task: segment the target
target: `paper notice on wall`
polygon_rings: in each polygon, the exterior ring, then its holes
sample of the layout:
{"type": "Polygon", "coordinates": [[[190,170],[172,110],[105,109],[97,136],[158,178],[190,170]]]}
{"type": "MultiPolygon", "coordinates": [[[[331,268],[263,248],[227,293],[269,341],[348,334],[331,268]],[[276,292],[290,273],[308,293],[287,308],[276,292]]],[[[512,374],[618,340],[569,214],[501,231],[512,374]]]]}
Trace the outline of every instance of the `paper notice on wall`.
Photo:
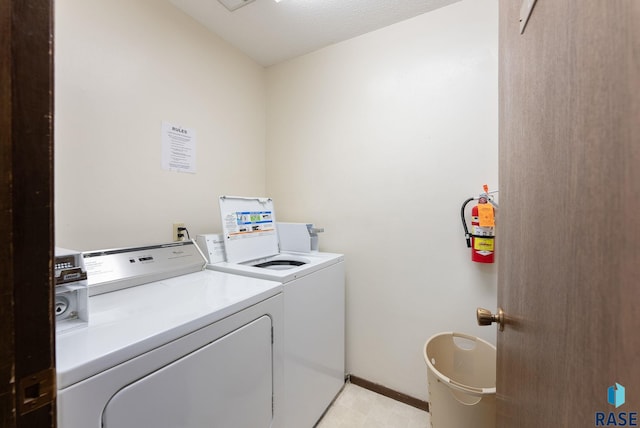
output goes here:
{"type": "Polygon", "coordinates": [[[196,173],[196,139],[195,130],[176,125],[162,121],[162,168],[166,170],[192,173],[196,173]]]}

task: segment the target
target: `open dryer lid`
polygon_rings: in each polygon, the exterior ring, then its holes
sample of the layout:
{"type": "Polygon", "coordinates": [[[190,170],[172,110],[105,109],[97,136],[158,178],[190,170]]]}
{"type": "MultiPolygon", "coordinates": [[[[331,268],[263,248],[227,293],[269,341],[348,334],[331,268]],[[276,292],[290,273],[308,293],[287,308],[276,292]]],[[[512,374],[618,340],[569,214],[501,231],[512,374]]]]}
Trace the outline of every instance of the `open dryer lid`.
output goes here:
{"type": "Polygon", "coordinates": [[[272,198],[224,196],[220,196],[219,201],[227,262],[232,263],[240,263],[276,255],[279,253],[279,249],[275,215],[272,198]]]}

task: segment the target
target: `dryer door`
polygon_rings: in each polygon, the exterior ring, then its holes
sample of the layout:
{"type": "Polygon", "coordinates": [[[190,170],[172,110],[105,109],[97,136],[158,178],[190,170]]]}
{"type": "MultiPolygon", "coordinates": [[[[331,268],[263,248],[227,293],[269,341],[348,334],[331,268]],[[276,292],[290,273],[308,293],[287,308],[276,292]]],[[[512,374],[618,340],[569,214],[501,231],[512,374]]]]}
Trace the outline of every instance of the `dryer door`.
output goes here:
{"type": "Polygon", "coordinates": [[[266,315],[193,352],[122,389],[111,398],[103,412],[103,428],[139,428],[143,427],[166,428],[198,428],[206,426],[268,428],[272,420],[272,364],[271,319],[266,315]]]}

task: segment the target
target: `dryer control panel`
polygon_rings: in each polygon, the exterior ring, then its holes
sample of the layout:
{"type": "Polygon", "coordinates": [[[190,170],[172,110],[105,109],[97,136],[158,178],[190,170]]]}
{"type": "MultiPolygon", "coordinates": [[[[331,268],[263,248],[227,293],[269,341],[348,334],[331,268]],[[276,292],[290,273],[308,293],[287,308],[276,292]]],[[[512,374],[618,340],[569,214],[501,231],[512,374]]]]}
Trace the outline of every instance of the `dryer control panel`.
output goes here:
{"type": "Polygon", "coordinates": [[[206,263],[205,257],[193,241],[184,241],[157,245],[93,251],[83,253],[84,261],[88,274],[89,296],[96,295],[131,287],[147,283],[203,270],[206,263]]]}

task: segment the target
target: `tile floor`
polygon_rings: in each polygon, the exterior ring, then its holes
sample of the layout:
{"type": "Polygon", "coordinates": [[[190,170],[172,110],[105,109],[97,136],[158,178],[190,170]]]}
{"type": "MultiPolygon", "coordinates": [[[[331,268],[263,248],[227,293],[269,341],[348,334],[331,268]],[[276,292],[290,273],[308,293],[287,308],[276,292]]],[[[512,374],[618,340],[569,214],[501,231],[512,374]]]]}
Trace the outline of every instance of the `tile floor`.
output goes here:
{"type": "Polygon", "coordinates": [[[316,426],[316,428],[430,428],[429,413],[384,396],[350,383],[346,383],[344,388],[316,426]]]}

